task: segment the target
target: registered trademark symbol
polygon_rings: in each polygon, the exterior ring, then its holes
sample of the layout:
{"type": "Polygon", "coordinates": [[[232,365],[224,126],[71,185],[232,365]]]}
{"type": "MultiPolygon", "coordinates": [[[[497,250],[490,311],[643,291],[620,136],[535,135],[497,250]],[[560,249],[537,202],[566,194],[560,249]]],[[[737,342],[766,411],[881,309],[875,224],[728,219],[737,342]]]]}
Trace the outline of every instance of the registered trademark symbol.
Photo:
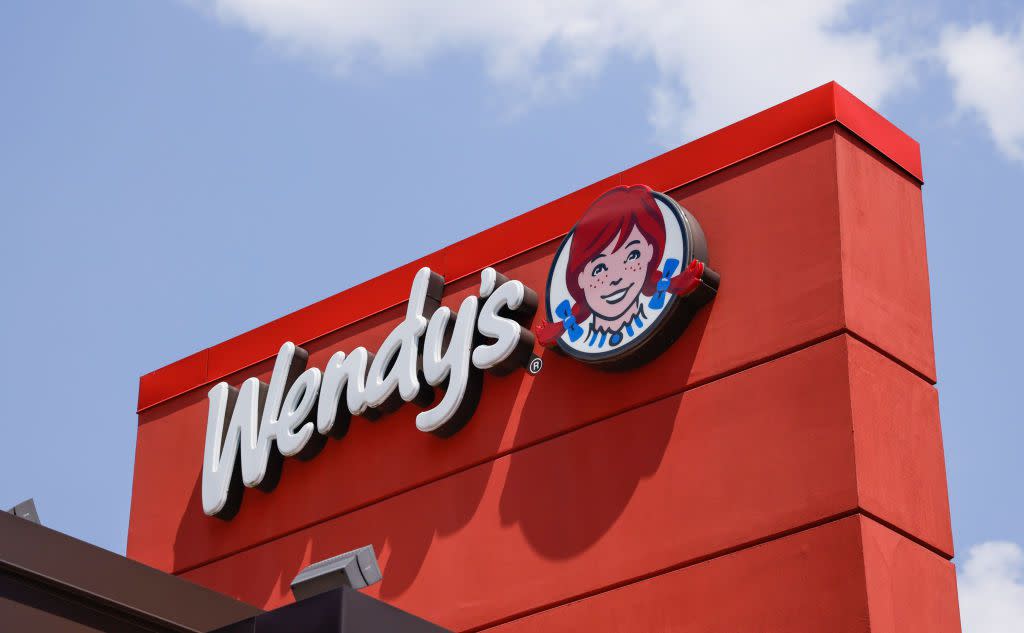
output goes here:
{"type": "Polygon", "coordinates": [[[543,367],[543,361],[540,357],[536,356],[531,356],[527,369],[530,374],[535,375],[541,371],[543,367]]]}

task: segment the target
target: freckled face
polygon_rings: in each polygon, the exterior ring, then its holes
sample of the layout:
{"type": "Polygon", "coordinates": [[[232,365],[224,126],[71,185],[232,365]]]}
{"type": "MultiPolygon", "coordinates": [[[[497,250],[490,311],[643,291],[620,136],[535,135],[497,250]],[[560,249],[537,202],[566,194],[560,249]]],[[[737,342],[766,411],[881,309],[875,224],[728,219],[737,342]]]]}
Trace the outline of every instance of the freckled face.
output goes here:
{"type": "Polygon", "coordinates": [[[653,254],[653,247],[635,225],[620,248],[612,250],[618,240],[614,240],[597,256],[586,265],[579,275],[578,282],[592,311],[597,315],[606,319],[613,319],[622,315],[632,306],[641,292],[653,254]]]}

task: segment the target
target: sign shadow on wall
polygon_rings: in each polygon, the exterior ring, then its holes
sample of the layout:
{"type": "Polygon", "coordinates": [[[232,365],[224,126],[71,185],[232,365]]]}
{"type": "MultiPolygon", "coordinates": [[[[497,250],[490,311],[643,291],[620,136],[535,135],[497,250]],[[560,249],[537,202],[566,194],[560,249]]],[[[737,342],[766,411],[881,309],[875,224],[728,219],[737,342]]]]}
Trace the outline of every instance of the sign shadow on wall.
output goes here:
{"type": "MultiPolygon", "coordinates": [[[[512,453],[500,506],[502,524],[516,524],[535,551],[547,558],[557,560],[571,558],[587,550],[603,536],[625,510],[641,482],[658,470],[676,423],[674,415],[656,415],[629,422],[635,425],[627,441],[606,442],[600,434],[600,425],[615,424],[616,416],[649,403],[652,399],[636,400],[623,394],[612,397],[633,404],[603,417],[585,422],[583,426],[530,449],[512,453]]],[[[543,432],[534,427],[551,427],[552,402],[562,402],[567,409],[592,396],[593,382],[598,381],[601,389],[631,389],[652,372],[670,372],[678,377],[677,384],[684,384],[689,375],[711,311],[715,307],[713,302],[698,312],[676,345],[685,347],[682,354],[663,354],[646,365],[643,372],[605,372],[552,352],[546,353],[544,370],[534,383],[523,412],[519,435],[534,437],[543,432]],[[561,372],[572,373],[570,379],[544,380],[544,372],[561,372]]],[[[652,400],[669,396],[666,392],[652,400]]]]}

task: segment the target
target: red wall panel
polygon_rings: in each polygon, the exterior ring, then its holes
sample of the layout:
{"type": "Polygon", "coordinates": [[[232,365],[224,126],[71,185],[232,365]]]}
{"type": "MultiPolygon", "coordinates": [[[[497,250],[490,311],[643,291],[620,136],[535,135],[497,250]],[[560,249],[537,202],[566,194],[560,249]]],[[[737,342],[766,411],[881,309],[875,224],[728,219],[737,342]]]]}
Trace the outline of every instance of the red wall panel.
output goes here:
{"type": "Polygon", "coordinates": [[[844,309],[848,326],[852,331],[881,348],[931,381],[935,381],[929,285],[921,191],[919,185],[901,172],[888,168],[879,155],[846,132],[838,134],[836,150],[842,240],[844,309]]]}
{"type": "Polygon", "coordinates": [[[779,632],[792,633],[959,633],[955,593],[955,576],[950,563],[864,517],[848,517],[577,601],[487,629],[488,633],[576,633],[580,631],[686,633],[779,632]]]}
{"type": "MultiPolygon", "coordinates": [[[[384,581],[368,590],[395,605],[447,627],[463,631],[600,589],[859,509],[856,434],[874,432],[876,401],[861,391],[850,393],[850,371],[890,372],[910,377],[884,404],[903,412],[912,408],[901,400],[916,397],[914,381],[927,391],[933,387],[851,338],[840,336],[792,354],[616,416],[186,573],[184,577],[260,606],[275,607],[290,600],[288,583],[301,566],[370,542],[382,553],[384,581]],[[869,412],[865,419],[854,419],[854,411],[869,412]]],[[[944,490],[944,480],[923,479],[886,481],[875,477],[875,484],[915,490],[944,490]]],[[[933,408],[903,420],[904,425],[936,430],[933,408]]],[[[921,534],[913,515],[903,530],[921,534]]],[[[902,465],[886,464],[891,472],[902,465]]]]}
{"type": "Polygon", "coordinates": [[[952,563],[937,556],[889,529],[870,520],[862,520],[862,536],[871,631],[881,633],[930,632],[941,633],[960,633],[960,623],[955,572],[952,563]]]}
{"type": "Polygon", "coordinates": [[[937,393],[934,387],[893,362],[879,362],[879,355],[863,344],[851,342],[849,346],[849,383],[855,447],[859,508],[920,539],[946,557],[953,558],[953,547],[937,393]]]}

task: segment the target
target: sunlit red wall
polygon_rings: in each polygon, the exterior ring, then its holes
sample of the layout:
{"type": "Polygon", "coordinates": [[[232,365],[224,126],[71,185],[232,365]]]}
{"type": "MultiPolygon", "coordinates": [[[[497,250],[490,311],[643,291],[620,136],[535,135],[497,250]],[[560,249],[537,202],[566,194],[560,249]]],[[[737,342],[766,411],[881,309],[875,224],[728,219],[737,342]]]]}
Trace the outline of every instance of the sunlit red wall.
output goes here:
{"type": "Polygon", "coordinates": [[[372,542],[385,578],[366,592],[455,631],[786,631],[959,632],[952,545],[935,381],[918,144],[835,84],[827,85],[241,336],[141,377],[139,425],[128,556],[267,609],[290,602],[289,581],[307,564],[372,542]],[[227,522],[206,517],[201,510],[200,481],[209,386],[222,379],[237,384],[254,374],[268,381],[274,353],[288,339],[310,351],[310,365],[323,367],[333,351],[376,347],[401,318],[414,271],[425,264],[447,277],[444,304],[454,306],[479,287],[479,270],[489,265],[543,293],[554,248],[589,202],[612,185],[642,183],[669,193],[696,216],[708,237],[712,266],[722,274],[720,292],[671,347],[647,366],[624,373],[608,373],[546,350],[541,374],[486,375],[479,408],[467,428],[446,440],[416,431],[414,404],[372,423],[356,417],[348,434],[310,461],[286,460],[279,485],[271,494],[247,489],[239,515],[227,522]]]}

